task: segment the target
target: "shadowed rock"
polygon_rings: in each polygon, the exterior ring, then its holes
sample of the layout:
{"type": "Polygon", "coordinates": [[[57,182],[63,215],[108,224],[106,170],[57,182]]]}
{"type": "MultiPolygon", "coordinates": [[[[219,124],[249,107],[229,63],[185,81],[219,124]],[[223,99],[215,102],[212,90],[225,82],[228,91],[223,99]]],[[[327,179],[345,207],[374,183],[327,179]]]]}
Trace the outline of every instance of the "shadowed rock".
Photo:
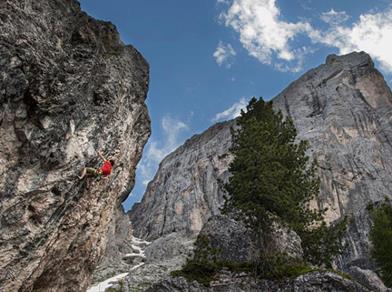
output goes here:
{"type": "Polygon", "coordinates": [[[348,292],[355,291],[359,292],[372,291],[367,288],[357,283],[331,272],[314,272],[303,275],[291,280],[281,281],[256,280],[245,275],[236,275],[229,272],[220,275],[219,279],[211,283],[211,287],[206,287],[194,281],[190,283],[183,278],[170,278],[154,285],[145,292],[180,292],[184,291],[195,292],[239,292],[246,291],[253,292],[264,291],[299,292],[306,291],[323,292],[321,291],[341,292],[345,291],[348,292]]]}
{"type": "MultiPolygon", "coordinates": [[[[269,240],[264,247],[265,242],[262,238],[262,234],[259,235],[262,242],[258,242],[256,234],[242,223],[235,220],[225,215],[217,215],[211,217],[199,233],[199,237],[205,238],[210,249],[215,251],[212,257],[216,260],[223,262],[227,262],[239,264],[253,262],[256,258],[260,256],[260,250],[263,249],[265,253],[273,255],[276,254],[285,254],[289,257],[302,259],[303,253],[301,245],[301,238],[294,232],[287,229],[289,228],[279,227],[276,223],[271,235],[267,236],[269,240]]],[[[201,249],[206,248],[202,244],[201,249]]]]}
{"type": "Polygon", "coordinates": [[[100,260],[108,242],[107,234],[114,233],[116,220],[124,215],[119,206],[128,195],[133,186],[135,168],[150,132],[150,122],[144,101],[147,93],[149,73],[148,64],[135,49],[122,43],[114,25],[93,19],[80,10],[79,3],[73,0],[3,0],[0,4],[0,218],[0,291],[84,291],[90,281],[91,273],[100,260]],[[76,176],[83,166],[99,167],[99,162],[95,150],[99,150],[115,159],[116,163],[111,177],[101,179],[93,178],[80,181],[76,176]]]}

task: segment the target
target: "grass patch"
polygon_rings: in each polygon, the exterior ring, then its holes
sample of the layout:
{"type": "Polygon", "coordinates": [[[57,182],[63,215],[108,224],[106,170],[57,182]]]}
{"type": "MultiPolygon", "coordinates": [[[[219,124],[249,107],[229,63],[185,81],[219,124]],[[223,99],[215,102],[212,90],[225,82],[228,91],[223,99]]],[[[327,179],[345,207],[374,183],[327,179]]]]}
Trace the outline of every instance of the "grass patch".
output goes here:
{"type": "Polygon", "coordinates": [[[194,260],[189,260],[183,268],[182,270],[173,271],[170,276],[177,277],[185,277],[189,282],[196,281],[205,286],[209,287],[211,283],[219,272],[226,269],[234,273],[239,273],[244,272],[255,279],[280,280],[292,279],[304,274],[315,271],[311,266],[301,261],[296,261],[294,260],[290,261],[282,256],[275,256],[268,259],[265,259],[260,262],[247,262],[241,263],[225,261],[209,262],[198,262],[194,260]]]}
{"type": "Polygon", "coordinates": [[[120,281],[117,283],[119,286],[115,288],[110,287],[105,290],[105,292],[125,292],[124,282],[122,281],[120,281]]]}
{"type": "Polygon", "coordinates": [[[208,287],[210,286],[210,283],[213,279],[215,275],[219,270],[217,266],[208,264],[204,264],[191,260],[182,268],[184,269],[171,272],[171,276],[176,277],[182,277],[186,278],[189,282],[196,281],[201,284],[208,287]]]}

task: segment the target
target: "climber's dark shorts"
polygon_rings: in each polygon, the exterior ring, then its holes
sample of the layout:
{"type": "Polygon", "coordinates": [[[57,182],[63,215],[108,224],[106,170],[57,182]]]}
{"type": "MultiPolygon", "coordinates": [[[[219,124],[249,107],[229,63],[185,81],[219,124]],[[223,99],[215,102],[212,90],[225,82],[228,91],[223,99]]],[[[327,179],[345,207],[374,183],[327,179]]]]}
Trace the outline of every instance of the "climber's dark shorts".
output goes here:
{"type": "Polygon", "coordinates": [[[102,174],[101,170],[99,169],[98,169],[87,167],[86,169],[86,173],[91,176],[101,176],[102,174]]]}

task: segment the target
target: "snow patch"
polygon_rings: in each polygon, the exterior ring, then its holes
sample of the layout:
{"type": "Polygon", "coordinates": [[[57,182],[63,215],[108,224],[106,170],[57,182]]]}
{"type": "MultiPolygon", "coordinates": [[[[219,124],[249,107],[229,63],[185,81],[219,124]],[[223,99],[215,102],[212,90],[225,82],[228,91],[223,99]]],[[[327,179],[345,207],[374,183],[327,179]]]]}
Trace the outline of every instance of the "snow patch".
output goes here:
{"type": "Polygon", "coordinates": [[[140,239],[135,237],[132,237],[132,242],[134,242],[136,244],[144,244],[148,245],[152,242],[150,242],[143,240],[140,239]]]}
{"type": "Polygon", "coordinates": [[[128,258],[139,257],[144,258],[146,257],[144,253],[127,253],[129,254],[124,254],[126,255],[122,258],[126,259],[128,258]]]}
{"type": "Polygon", "coordinates": [[[117,283],[128,275],[128,273],[123,273],[118,275],[117,275],[102,282],[101,282],[94,286],[89,288],[87,291],[88,292],[103,292],[108,288],[112,287],[113,285],[117,283]]]}
{"type": "Polygon", "coordinates": [[[133,271],[140,267],[144,265],[144,263],[141,263],[131,268],[130,271],[133,271]]]}

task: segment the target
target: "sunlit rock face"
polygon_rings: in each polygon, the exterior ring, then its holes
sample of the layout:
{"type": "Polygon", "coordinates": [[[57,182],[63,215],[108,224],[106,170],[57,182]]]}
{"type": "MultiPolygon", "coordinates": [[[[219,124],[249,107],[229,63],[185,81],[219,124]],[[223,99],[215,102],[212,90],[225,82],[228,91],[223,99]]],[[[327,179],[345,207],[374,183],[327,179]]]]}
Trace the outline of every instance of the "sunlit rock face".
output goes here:
{"type": "MultiPolygon", "coordinates": [[[[365,53],[354,53],[344,56],[329,55],[325,64],[311,70],[289,86],[273,100],[276,108],[292,118],[298,131],[299,138],[309,140],[311,149],[308,153],[315,158],[320,166],[321,188],[318,205],[329,208],[326,215],[327,221],[331,222],[348,213],[357,212],[370,202],[377,201],[391,195],[389,191],[392,187],[392,164],[389,159],[392,155],[392,129],[390,121],[392,110],[392,94],[382,75],[376,70],[370,57],[365,53]]],[[[216,183],[217,179],[224,179],[227,175],[226,171],[231,158],[228,153],[231,143],[231,128],[233,121],[214,126],[204,133],[193,138],[163,160],[154,180],[150,183],[142,202],[134,207],[130,215],[136,230],[141,236],[153,238],[178,229],[198,232],[206,217],[216,213],[223,200],[223,196],[216,183]],[[144,211],[152,215],[148,219],[141,215],[144,211]],[[142,220],[150,220],[151,224],[147,222],[142,220]],[[203,202],[215,202],[210,204],[203,202]]]]}
{"type": "Polygon", "coordinates": [[[90,281],[92,271],[100,260],[107,244],[107,235],[123,212],[118,208],[133,186],[135,168],[150,132],[150,123],[145,103],[148,86],[148,65],[141,55],[131,46],[124,46],[113,24],[93,19],[80,10],[79,2],[73,0],[1,0],[0,5],[0,223],[0,291],[84,291],[90,281]],[[115,159],[116,164],[112,175],[104,179],[93,178],[80,180],[76,177],[83,166],[99,167],[96,149],[115,159]]]}
{"type": "Polygon", "coordinates": [[[310,71],[292,84],[274,99],[274,105],[292,118],[298,131],[300,139],[307,139],[310,143],[312,156],[317,160],[320,169],[321,187],[318,203],[323,207],[328,207],[326,218],[330,223],[345,214],[355,213],[361,210],[370,202],[379,201],[386,196],[391,198],[392,150],[392,129],[391,125],[392,103],[392,94],[383,77],[374,67],[372,60],[367,54],[362,52],[341,56],[330,55],[327,59],[326,64],[310,71]]]}
{"type": "Polygon", "coordinates": [[[155,177],[149,184],[141,203],[135,205],[129,214],[132,221],[135,234],[148,240],[155,239],[173,232],[182,233],[189,235],[198,234],[209,217],[220,213],[220,209],[224,194],[218,183],[228,178],[228,166],[231,160],[228,150],[231,144],[231,131],[232,121],[215,125],[202,134],[194,136],[183,145],[163,160],[155,177]]]}
{"type": "Polygon", "coordinates": [[[318,161],[321,186],[318,204],[322,208],[327,207],[326,220],[331,222],[345,215],[352,217],[345,239],[347,247],[343,255],[336,261],[339,267],[349,271],[351,265],[366,269],[374,269],[375,265],[370,256],[368,236],[372,225],[366,207],[371,203],[381,201],[386,197],[391,198],[392,178],[392,126],[391,122],[392,112],[392,94],[382,75],[376,70],[370,57],[364,52],[340,56],[330,55],[325,64],[309,72],[293,83],[274,100],[275,106],[293,119],[299,134],[299,138],[309,140],[311,147],[310,153],[318,161]]]}
{"type": "MultiPolygon", "coordinates": [[[[310,143],[309,155],[318,161],[321,186],[319,197],[314,203],[315,207],[328,208],[325,217],[328,222],[332,222],[346,215],[353,215],[354,219],[350,224],[345,240],[349,244],[343,256],[337,260],[337,265],[346,270],[353,266],[371,270],[375,267],[369,255],[369,240],[368,235],[371,223],[365,207],[370,203],[379,201],[386,197],[391,198],[392,180],[392,94],[381,73],[376,69],[369,55],[362,52],[340,56],[332,55],[328,57],[325,64],[309,71],[290,85],[273,100],[275,108],[293,119],[298,132],[299,139],[307,139],[310,143]]],[[[219,181],[225,181],[229,175],[227,168],[232,158],[229,153],[232,138],[230,128],[234,125],[234,121],[215,125],[202,134],[194,137],[163,160],[154,179],[149,185],[141,203],[134,206],[130,214],[136,234],[144,238],[154,239],[175,231],[185,234],[197,234],[210,217],[220,213],[219,208],[224,203],[224,195],[219,187],[219,181]]]]}

